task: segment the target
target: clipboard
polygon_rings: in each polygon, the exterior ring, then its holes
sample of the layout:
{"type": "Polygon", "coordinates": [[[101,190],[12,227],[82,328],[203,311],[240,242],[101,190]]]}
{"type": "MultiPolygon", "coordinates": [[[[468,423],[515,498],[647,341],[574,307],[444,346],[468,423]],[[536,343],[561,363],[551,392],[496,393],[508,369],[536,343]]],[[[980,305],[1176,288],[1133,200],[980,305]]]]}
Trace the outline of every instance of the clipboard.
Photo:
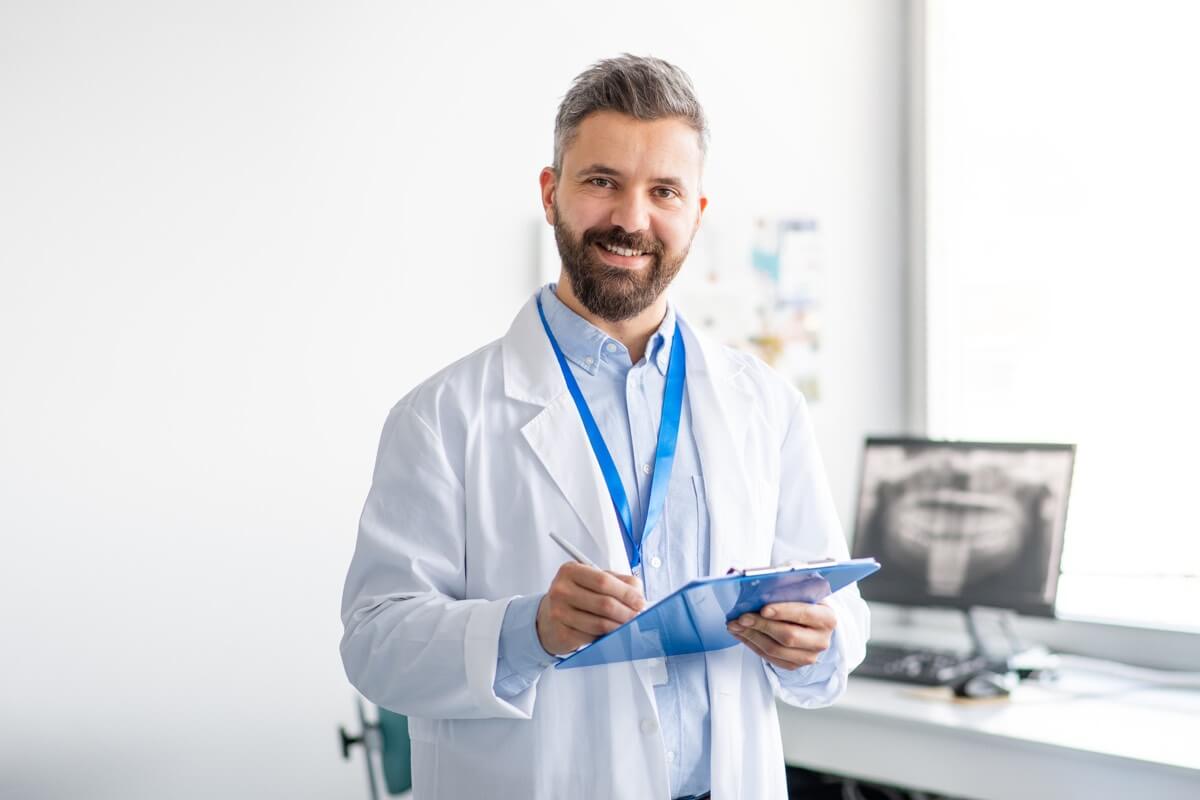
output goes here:
{"type": "Polygon", "coordinates": [[[881,567],[873,557],[842,561],[828,560],[733,571],[726,575],[693,580],[643,611],[620,627],[574,652],[556,664],[555,669],[567,669],[720,650],[741,642],[726,630],[727,623],[744,613],[757,611],[765,605],[776,602],[818,602],[834,592],[877,571],[881,567]]]}

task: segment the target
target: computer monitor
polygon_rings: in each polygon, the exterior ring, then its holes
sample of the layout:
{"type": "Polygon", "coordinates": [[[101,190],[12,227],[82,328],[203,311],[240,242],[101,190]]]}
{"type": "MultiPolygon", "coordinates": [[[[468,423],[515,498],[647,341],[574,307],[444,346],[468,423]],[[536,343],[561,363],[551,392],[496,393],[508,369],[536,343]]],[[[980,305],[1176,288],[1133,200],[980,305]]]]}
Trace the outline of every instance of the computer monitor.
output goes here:
{"type": "Polygon", "coordinates": [[[967,609],[980,606],[1012,610],[1024,614],[1053,617],[1075,445],[995,443],[871,437],[865,442],[853,555],[876,557],[882,564],[881,571],[860,586],[865,599],[911,606],[937,606],[967,609]]]}

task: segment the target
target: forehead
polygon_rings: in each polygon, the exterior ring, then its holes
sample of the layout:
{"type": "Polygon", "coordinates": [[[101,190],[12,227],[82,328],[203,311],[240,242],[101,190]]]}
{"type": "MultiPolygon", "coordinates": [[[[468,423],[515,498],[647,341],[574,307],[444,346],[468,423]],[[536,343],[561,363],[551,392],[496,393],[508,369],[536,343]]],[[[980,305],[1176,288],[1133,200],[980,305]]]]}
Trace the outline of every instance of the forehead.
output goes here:
{"type": "Polygon", "coordinates": [[[600,164],[617,170],[624,175],[638,177],[671,175],[686,181],[697,181],[704,162],[698,133],[681,118],[666,118],[654,120],[639,120],[619,112],[605,110],[589,114],[580,124],[573,139],[563,153],[563,170],[567,175],[594,164],[600,164]]]}

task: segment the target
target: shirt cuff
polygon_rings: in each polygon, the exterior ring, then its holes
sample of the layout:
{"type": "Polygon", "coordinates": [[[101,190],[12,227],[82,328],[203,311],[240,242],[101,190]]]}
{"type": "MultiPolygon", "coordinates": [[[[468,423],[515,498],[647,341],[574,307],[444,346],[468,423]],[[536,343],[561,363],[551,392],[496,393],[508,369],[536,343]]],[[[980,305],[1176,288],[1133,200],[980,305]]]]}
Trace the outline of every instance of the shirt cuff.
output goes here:
{"type": "Polygon", "coordinates": [[[504,699],[510,699],[523,692],[533,685],[544,671],[558,661],[556,657],[546,652],[538,637],[536,623],[538,607],[544,594],[516,597],[508,604],[500,631],[496,675],[493,686],[496,695],[504,699]]]}
{"type": "Polygon", "coordinates": [[[779,669],[764,660],[765,664],[778,680],[778,685],[789,701],[803,697],[810,701],[816,699],[814,695],[822,698],[837,688],[829,684],[840,684],[840,681],[831,681],[836,675],[841,658],[841,648],[839,634],[835,628],[829,648],[819,654],[815,663],[792,670],[779,669]]]}

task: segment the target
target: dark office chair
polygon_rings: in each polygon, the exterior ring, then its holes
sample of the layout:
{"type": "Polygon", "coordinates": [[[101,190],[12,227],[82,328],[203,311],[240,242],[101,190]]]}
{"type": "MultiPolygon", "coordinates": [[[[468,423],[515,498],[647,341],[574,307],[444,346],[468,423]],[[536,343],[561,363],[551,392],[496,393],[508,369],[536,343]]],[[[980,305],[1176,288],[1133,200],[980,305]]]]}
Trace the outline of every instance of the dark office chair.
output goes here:
{"type": "Polygon", "coordinates": [[[348,733],[344,726],[339,726],[341,750],[344,759],[349,760],[352,748],[360,743],[363,747],[371,800],[379,799],[375,764],[377,755],[383,773],[385,789],[388,795],[397,795],[409,791],[412,786],[411,749],[407,717],[376,706],[376,721],[369,721],[362,698],[356,700],[361,732],[355,736],[348,733]]]}

